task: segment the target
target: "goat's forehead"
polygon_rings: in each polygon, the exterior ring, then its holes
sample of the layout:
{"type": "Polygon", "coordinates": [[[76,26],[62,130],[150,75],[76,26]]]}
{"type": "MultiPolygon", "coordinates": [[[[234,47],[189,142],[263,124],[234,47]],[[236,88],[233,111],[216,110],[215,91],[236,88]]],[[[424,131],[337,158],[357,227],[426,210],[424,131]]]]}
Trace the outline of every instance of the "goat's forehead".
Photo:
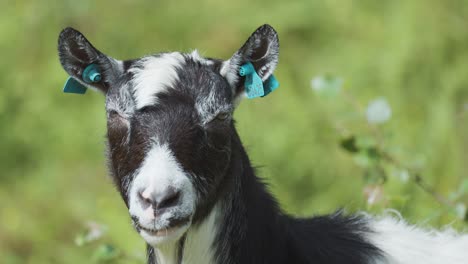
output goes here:
{"type": "Polygon", "coordinates": [[[227,96],[223,90],[218,88],[223,85],[223,80],[219,74],[216,74],[216,70],[221,63],[219,61],[211,59],[206,59],[200,56],[197,51],[190,53],[181,53],[177,52],[163,53],[145,57],[135,61],[131,65],[128,69],[129,78],[126,86],[134,100],[136,109],[140,109],[146,106],[157,104],[158,98],[157,94],[167,93],[171,91],[175,91],[180,92],[192,97],[196,101],[205,99],[210,100],[221,95],[227,96]]]}

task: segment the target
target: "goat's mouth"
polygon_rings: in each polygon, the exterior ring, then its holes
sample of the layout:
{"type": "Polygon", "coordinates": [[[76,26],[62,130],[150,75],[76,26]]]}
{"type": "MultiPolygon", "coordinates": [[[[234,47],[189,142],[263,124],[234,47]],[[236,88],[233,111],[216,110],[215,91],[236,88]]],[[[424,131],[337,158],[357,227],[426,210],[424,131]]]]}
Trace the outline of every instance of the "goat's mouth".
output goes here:
{"type": "MultiPolygon", "coordinates": [[[[143,235],[142,232],[144,232],[147,236],[163,238],[166,237],[170,237],[174,235],[176,235],[176,233],[184,233],[190,224],[190,217],[185,217],[187,218],[173,219],[172,219],[168,225],[162,228],[157,228],[159,229],[146,227],[142,225],[136,221],[135,226],[139,232],[143,235]]],[[[177,234],[180,235],[182,234],[177,234]]]]}

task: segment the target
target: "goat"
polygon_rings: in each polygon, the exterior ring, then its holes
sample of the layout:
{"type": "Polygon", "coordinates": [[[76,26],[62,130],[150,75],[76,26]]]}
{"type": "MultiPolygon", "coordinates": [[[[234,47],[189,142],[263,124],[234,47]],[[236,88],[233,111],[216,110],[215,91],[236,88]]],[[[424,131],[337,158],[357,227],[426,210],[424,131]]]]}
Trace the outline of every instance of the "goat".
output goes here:
{"type": "Polygon", "coordinates": [[[448,231],[426,231],[409,225],[394,217],[372,217],[364,213],[352,215],[338,213],[310,218],[294,218],[281,211],[276,200],[268,191],[265,185],[256,175],[236,130],[232,115],[245,91],[245,77],[239,76],[239,67],[250,62],[263,82],[272,75],[278,63],[279,43],[277,32],[270,25],[263,25],[254,32],[240,49],[228,60],[201,57],[196,51],[191,53],[169,52],[123,61],[112,58],[100,52],[79,32],[71,28],[64,29],[59,36],[58,50],[61,64],[77,85],[83,85],[104,93],[107,118],[108,165],[112,178],[127,207],[134,227],[147,244],[148,263],[173,264],[177,263],[230,264],[266,263],[363,264],[425,264],[446,263],[457,264],[468,263],[468,236],[448,231]],[[90,79],[83,73],[93,64],[93,69],[99,78],[90,79]]]}

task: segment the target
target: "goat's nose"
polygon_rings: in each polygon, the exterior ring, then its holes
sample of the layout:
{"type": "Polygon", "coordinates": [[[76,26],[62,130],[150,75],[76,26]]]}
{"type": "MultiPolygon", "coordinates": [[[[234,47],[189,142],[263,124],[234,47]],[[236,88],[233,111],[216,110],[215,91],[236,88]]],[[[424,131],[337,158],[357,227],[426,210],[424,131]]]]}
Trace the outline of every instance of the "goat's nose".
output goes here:
{"type": "Polygon", "coordinates": [[[164,191],[160,192],[150,192],[152,191],[147,189],[138,192],[140,202],[145,209],[151,205],[155,215],[156,216],[160,214],[166,209],[177,205],[180,199],[180,191],[177,190],[171,187],[167,187],[164,191]]]}

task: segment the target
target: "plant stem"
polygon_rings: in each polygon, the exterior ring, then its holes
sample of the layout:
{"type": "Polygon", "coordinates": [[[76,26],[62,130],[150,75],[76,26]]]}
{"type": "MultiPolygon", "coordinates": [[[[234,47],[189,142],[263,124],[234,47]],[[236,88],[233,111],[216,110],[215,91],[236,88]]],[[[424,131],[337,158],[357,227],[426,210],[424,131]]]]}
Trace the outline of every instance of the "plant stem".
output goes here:
{"type": "Polygon", "coordinates": [[[410,174],[412,179],[415,183],[418,186],[424,191],[430,195],[438,202],[443,205],[451,207],[455,206],[451,201],[446,198],[441,194],[434,190],[434,188],[424,181],[423,177],[417,172],[412,169],[409,168],[404,166],[403,164],[388,153],[382,150],[379,150],[380,153],[385,160],[390,163],[401,169],[407,170],[410,174]]]}

